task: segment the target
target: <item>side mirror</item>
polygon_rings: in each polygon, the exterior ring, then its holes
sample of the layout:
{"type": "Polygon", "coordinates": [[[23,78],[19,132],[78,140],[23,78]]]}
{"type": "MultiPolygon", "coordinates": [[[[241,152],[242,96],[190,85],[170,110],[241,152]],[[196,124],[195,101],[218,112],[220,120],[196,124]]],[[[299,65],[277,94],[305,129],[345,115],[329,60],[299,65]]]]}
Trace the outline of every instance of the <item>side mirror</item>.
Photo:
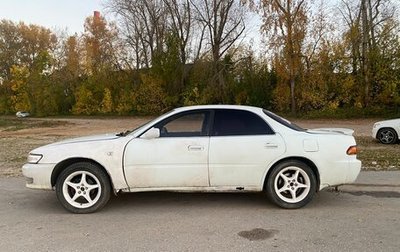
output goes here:
{"type": "Polygon", "coordinates": [[[160,136],[160,129],[156,128],[155,129],[154,127],[150,129],[144,133],[141,137],[141,138],[146,139],[150,139],[159,138],[160,136]]]}

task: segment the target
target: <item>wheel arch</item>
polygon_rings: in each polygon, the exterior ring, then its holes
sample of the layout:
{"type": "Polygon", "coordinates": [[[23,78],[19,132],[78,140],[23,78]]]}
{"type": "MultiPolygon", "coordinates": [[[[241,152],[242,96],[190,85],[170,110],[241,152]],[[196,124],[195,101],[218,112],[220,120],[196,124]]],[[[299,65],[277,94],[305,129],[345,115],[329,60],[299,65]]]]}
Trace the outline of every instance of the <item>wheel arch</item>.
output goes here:
{"type": "Polygon", "coordinates": [[[293,157],[287,157],[277,161],[271,166],[266,175],[264,178],[263,187],[263,191],[266,188],[268,179],[271,173],[276,166],[284,162],[291,161],[299,161],[304,163],[310,167],[313,172],[315,176],[317,181],[316,189],[318,192],[320,185],[320,175],[317,167],[314,162],[307,158],[303,157],[295,156],[291,156],[293,157]]]}
{"type": "Polygon", "coordinates": [[[95,165],[101,169],[107,176],[111,184],[111,188],[114,188],[112,179],[109,173],[105,167],[96,161],[92,159],[86,158],[69,158],[58,163],[53,170],[51,177],[51,186],[54,187],[59,176],[64,169],[72,164],[80,162],[86,162],[91,163],[95,165]]]}

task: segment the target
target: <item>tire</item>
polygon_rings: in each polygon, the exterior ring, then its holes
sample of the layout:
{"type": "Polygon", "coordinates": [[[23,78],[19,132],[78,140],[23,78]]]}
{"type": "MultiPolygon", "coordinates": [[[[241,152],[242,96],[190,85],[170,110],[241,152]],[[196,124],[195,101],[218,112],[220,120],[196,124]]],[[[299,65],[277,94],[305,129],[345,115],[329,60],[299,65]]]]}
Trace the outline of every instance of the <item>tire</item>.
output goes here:
{"type": "Polygon", "coordinates": [[[95,212],[105,206],[110,197],[111,191],[111,184],[107,174],[99,167],[93,163],[85,162],[79,162],[70,165],[64,170],[61,173],[57,179],[56,186],[56,194],[59,201],[64,208],[73,213],[83,214],[95,212]]]}
{"type": "Polygon", "coordinates": [[[382,128],[384,129],[380,129],[377,134],[377,139],[383,144],[394,144],[397,142],[398,138],[397,134],[395,130],[391,128],[382,128]]]}
{"type": "Polygon", "coordinates": [[[266,190],[267,196],[270,201],[283,208],[290,209],[295,209],[303,207],[310,202],[315,194],[317,185],[315,174],[309,166],[302,162],[294,160],[292,161],[286,161],[277,165],[272,171],[267,179],[266,190]]]}

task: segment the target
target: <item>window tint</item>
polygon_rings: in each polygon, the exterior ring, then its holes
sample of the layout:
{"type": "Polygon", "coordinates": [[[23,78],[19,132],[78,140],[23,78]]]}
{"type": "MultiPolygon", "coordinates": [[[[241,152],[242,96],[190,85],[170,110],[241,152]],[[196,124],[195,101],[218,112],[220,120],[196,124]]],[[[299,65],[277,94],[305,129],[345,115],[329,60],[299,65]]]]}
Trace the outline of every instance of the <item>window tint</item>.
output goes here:
{"type": "Polygon", "coordinates": [[[162,122],[158,125],[156,127],[160,129],[160,137],[175,137],[196,136],[200,136],[207,135],[207,130],[208,112],[197,112],[193,113],[186,113],[173,118],[172,120],[168,119],[162,122]]]}
{"type": "Polygon", "coordinates": [[[275,134],[271,129],[266,122],[257,115],[251,112],[239,110],[216,110],[214,119],[213,134],[215,136],[221,136],[244,135],[254,135],[271,134],[275,134]]]}

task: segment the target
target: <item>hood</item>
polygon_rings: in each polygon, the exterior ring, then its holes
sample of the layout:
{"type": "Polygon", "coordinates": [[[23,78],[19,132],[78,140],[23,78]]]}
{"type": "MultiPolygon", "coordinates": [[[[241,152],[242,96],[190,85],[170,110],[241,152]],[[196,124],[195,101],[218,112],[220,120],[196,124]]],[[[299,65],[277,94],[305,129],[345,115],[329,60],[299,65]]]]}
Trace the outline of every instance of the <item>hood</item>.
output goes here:
{"type": "Polygon", "coordinates": [[[49,145],[58,145],[74,143],[85,142],[102,141],[107,140],[111,140],[116,139],[121,137],[119,135],[118,137],[115,133],[111,133],[109,134],[105,134],[88,136],[76,138],[68,139],[53,143],[49,145]]]}
{"type": "Polygon", "coordinates": [[[354,132],[354,130],[353,129],[343,128],[316,128],[318,129],[313,129],[307,130],[308,133],[317,134],[341,134],[348,135],[352,136],[354,132]]]}

